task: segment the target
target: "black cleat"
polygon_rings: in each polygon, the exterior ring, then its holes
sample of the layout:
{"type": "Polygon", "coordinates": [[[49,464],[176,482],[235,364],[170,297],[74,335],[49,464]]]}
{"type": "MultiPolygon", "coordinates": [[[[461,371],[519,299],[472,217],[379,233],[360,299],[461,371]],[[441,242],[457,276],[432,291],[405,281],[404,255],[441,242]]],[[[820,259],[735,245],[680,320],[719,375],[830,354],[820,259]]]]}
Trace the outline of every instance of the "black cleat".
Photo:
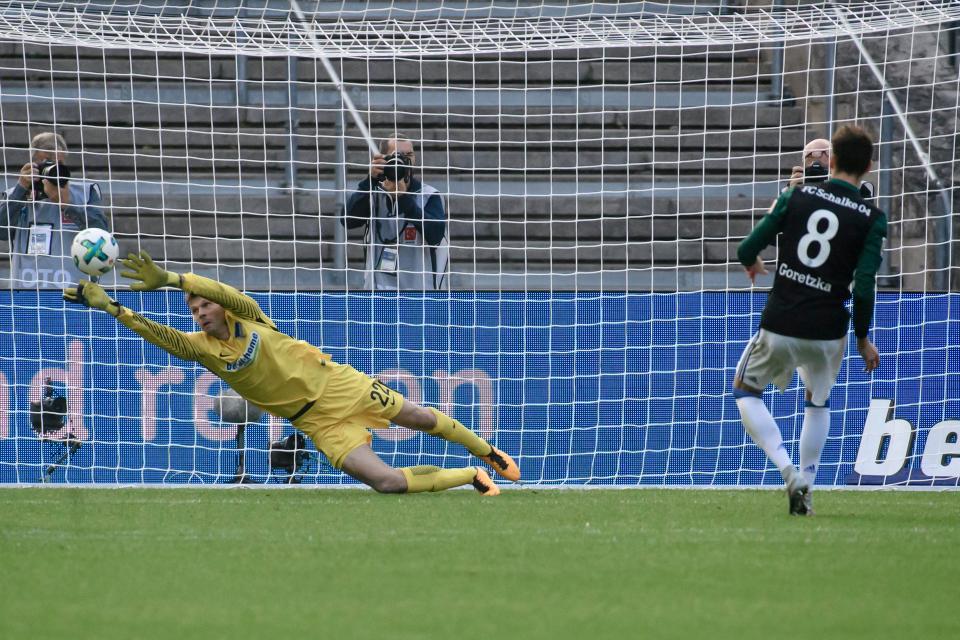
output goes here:
{"type": "Polygon", "coordinates": [[[795,516],[813,516],[813,498],[810,494],[810,486],[804,478],[802,474],[798,473],[787,484],[787,496],[790,501],[790,515],[795,516]]]}
{"type": "Polygon", "coordinates": [[[785,479],[786,487],[789,503],[789,511],[790,515],[797,515],[804,516],[813,515],[811,486],[800,472],[794,468],[788,474],[785,479]]]}
{"type": "Polygon", "coordinates": [[[790,515],[800,515],[804,516],[809,514],[808,513],[806,498],[809,494],[809,489],[798,489],[789,493],[789,511],[790,515]]]}

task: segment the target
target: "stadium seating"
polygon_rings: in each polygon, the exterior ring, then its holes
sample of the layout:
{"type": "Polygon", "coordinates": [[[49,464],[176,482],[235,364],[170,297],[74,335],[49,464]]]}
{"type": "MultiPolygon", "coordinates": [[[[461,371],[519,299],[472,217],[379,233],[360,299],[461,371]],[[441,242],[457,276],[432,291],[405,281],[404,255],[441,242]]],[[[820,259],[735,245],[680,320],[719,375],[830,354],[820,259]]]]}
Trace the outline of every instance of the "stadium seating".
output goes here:
{"type": "MultiPolygon", "coordinates": [[[[528,288],[703,286],[724,280],[736,243],[775,195],[804,141],[801,110],[770,102],[770,64],[755,49],[731,50],[725,63],[712,48],[709,67],[687,48],[684,61],[651,50],[526,54],[495,60],[481,58],[347,61],[338,66],[359,109],[367,110],[374,136],[398,129],[422,141],[420,155],[426,180],[445,193],[450,217],[454,288],[510,287],[511,276],[528,288]]],[[[74,173],[101,183],[117,235],[125,249],[134,243],[176,265],[250,286],[269,281],[271,288],[334,286],[343,282],[335,270],[339,96],[316,61],[248,58],[156,54],[152,52],[0,44],[4,162],[8,186],[25,158],[28,137],[55,124],[71,144],[74,173]],[[296,78],[295,110],[289,106],[287,77],[296,78]],[[326,266],[322,283],[315,268],[326,266]]],[[[368,152],[348,119],[347,189],[363,176],[368,152]]],[[[352,268],[362,267],[362,239],[353,231],[346,255],[352,268]]],[[[6,244],[0,243],[0,278],[6,269],[6,244]]]]}

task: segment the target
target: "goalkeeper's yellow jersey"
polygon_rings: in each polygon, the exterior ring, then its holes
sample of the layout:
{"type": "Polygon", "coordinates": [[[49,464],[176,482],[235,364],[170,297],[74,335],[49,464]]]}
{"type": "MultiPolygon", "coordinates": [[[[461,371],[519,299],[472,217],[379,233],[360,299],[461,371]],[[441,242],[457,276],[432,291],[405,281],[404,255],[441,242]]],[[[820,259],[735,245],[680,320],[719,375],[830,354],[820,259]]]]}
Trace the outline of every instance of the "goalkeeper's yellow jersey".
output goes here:
{"type": "Polygon", "coordinates": [[[278,417],[291,418],[300,415],[308,403],[315,402],[323,393],[329,369],[338,365],[311,343],[281,333],[252,298],[231,287],[194,274],[184,274],[181,278],[181,289],[221,305],[225,310],[230,336],[227,340],[221,340],[204,332],[185,333],[150,320],[126,308],[117,317],[119,321],[151,343],[184,360],[199,362],[251,403],[278,417]]]}

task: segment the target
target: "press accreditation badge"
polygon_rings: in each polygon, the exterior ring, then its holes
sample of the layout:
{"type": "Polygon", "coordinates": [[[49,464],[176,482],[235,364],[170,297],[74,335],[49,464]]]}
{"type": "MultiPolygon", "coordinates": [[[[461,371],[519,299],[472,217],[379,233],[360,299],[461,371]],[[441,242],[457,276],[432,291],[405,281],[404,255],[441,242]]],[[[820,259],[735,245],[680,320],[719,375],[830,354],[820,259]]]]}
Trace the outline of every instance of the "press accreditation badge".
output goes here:
{"type": "Polygon", "coordinates": [[[382,251],[377,268],[380,271],[391,273],[395,272],[397,269],[397,251],[394,249],[386,248],[382,251]]]}
{"type": "Polygon", "coordinates": [[[27,255],[41,255],[45,256],[50,254],[52,235],[52,225],[32,225],[30,229],[29,241],[27,251],[27,255]]]}

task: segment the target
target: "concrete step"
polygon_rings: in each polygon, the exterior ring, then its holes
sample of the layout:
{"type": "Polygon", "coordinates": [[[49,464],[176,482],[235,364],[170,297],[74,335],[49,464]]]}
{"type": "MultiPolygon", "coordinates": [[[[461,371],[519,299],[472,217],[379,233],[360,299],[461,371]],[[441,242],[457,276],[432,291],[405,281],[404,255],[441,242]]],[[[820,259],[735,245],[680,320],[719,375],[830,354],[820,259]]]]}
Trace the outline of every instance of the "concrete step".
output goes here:
{"type": "MultiPolygon", "coordinates": [[[[415,140],[420,160],[425,162],[433,156],[437,164],[452,150],[483,154],[522,150],[567,152],[575,150],[647,150],[663,147],[687,150],[719,150],[799,152],[805,142],[801,128],[762,127],[744,130],[726,128],[709,130],[700,125],[625,128],[600,125],[595,127],[581,121],[572,134],[569,130],[554,125],[487,128],[471,128],[462,123],[441,129],[431,128],[419,129],[415,140]]],[[[292,136],[285,127],[245,127],[233,123],[215,128],[187,129],[169,126],[138,126],[130,127],[95,125],[86,122],[81,125],[58,124],[57,128],[76,151],[82,150],[91,153],[183,154],[187,149],[203,154],[207,148],[228,153],[241,149],[247,154],[268,150],[286,149],[292,139],[304,153],[312,149],[331,154],[339,139],[330,129],[301,125],[292,136]]],[[[8,148],[26,147],[30,134],[37,127],[14,121],[3,123],[3,136],[8,148]]],[[[352,153],[366,159],[367,155],[358,149],[352,153]]]]}
{"type": "MultiPolygon", "coordinates": [[[[179,215],[119,215],[115,212],[112,219],[114,232],[118,238],[154,237],[181,238],[219,238],[232,240],[243,239],[288,242],[301,239],[316,240],[322,237],[319,216],[239,213],[204,214],[186,213],[179,215]]],[[[331,229],[334,221],[330,218],[331,229]]],[[[331,230],[328,238],[333,237],[331,230]]]]}
{"type": "MultiPolygon", "coordinates": [[[[622,105],[634,110],[652,109],[656,110],[746,107],[756,109],[758,104],[770,104],[769,91],[751,82],[742,87],[709,87],[681,84],[668,85],[640,84],[604,86],[480,87],[466,85],[443,87],[392,85],[352,87],[348,92],[358,108],[395,113],[428,112],[470,116],[481,114],[497,115],[513,113],[519,116],[566,113],[579,116],[593,111],[600,112],[622,105]]],[[[288,81],[255,84],[239,95],[235,82],[186,83],[166,80],[109,82],[74,77],[3,82],[2,95],[6,104],[28,103],[38,109],[45,104],[57,104],[59,108],[86,106],[96,113],[97,105],[166,105],[173,108],[194,106],[288,110],[291,106],[310,111],[341,108],[341,94],[332,86],[320,87],[312,83],[297,83],[293,96],[288,81]]]]}
{"type": "MultiPolygon", "coordinates": [[[[334,65],[341,80],[348,86],[376,84],[411,84],[460,86],[466,78],[472,86],[528,87],[548,84],[556,86],[566,85],[666,83],[751,84],[769,82],[769,78],[764,78],[765,66],[758,63],[755,56],[743,55],[731,61],[729,54],[681,57],[667,54],[624,57],[586,49],[579,59],[550,58],[543,54],[529,54],[524,57],[507,55],[496,61],[432,58],[408,59],[384,59],[335,61],[334,65]]],[[[287,60],[250,58],[246,67],[246,79],[251,82],[268,81],[289,77],[287,60]]],[[[321,63],[302,59],[297,62],[295,77],[297,82],[330,83],[330,78],[321,63]]],[[[175,60],[166,75],[184,76],[182,64],[175,60]]]]}
{"type": "MultiPolygon", "coordinates": [[[[766,210],[779,192],[781,181],[755,182],[752,176],[744,177],[738,185],[735,181],[705,184],[700,180],[656,183],[640,180],[627,182],[609,177],[602,181],[569,181],[528,179],[517,182],[501,180],[452,180],[441,176],[429,182],[440,190],[450,217],[466,221],[494,223],[512,221],[594,219],[619,216],[674,216],[682,214],[735,216],[752,214],[756,210],[766,210]]],[[[226,182],[215,184],[185,181],[179,176],[165,180],[134,179],[133,175],[114,173],[112,181],[100,180],[105,206],[115,216],[176,217],[188,214],[226,214],[319,215],[332,218],[339,211],[337,202],[356,186],[352,181],[346,194],[338,194],[332,180],[303,182],[294,196],[276,183],[257,186],[252,178],[242,188],[226,182]]]]}
{"type": "MultiPolygon", "coordinates": [[[[493,245],[452,245],[451,259],[462,264],[507,264],[594,265],[598,268],[616,264],[633,265],[723,264],[735,261],[736,241],[723,239],[656,240],[569,244],[527,240],[499,240],[493,245]]],[[[256,239],[239,239],[165,236],[161,238],[149,236],[130,237],[117,235],[123,251],[144,250],[159,260],[213,264],[286,265],[294,264],[321,265],[321,246],[329,253],[332,246],[312,240],[279,242],[256,239]]],[[[351,260],[361,260],[363,252],[363,242],[348,243],[348,254],[351,260]]]]}
{"type": "Polygon", "coordinates": [[[464,255],[459,257],[452,253],[452,260],[457,259],[472,264],[515,264],[519,265],[535,263],[563,266],[593,265],[597,268],[612,268],[616,266],[664,264],[668,265],[693,264],[725,264],[735,259],[735,243],[723,240],[688,240],[684,241],[668,240],[612,244],[580,245],[567,247],[533,241],[500,243],[494,247],[477,247],[463,250],[470,258],[464,255]]]}
{"type": "Polygon", "coordinates": [[[733,239],[740,240],[752,230],[754,223],[748,216],[728,219],[688,216],[680,218],[607,218],[572,222],[562,221],[509,222],[500,223],[451,221],[450,228],[451,243],[465,245],[475,242],[487,243],[493,241],[541,241],[548,240],[555,243],[580,245],[684,239],[691,240],[720,240],[733,239]]]}
{"type": "MultiPolygon", "coordinates": [[[[433,87],[462,87],[466,78],[472,87],[507,87],[576,86],[661,84],[707,85],[719,88],[764,86],[771,81],[765,66],[754,60],[730,62],[728,57],[719,55],[710,63],[665,56],[625,60],[588,56],[579,61],[505,59],[496,64],[444,59],[349,61],[353,64],[339,66],[338,74],[344,86],[359,90],[369,86],[400,84],[433,87]]],[[[97,81],[111,83],[127,83],[147,80],[199,84],[204,83],[227,87],[241,81],[251,90],[264,83],[286,82],[290,77],[287,60],[249,58],[245,61],[219,56],[181,58],[175,54],[164,57],[36,56],[0,56],[0,81],[59,81],[97,81]]],[[[319,63],[300,59],[293,79],[297,84],[331,85],[331,78],[319,63]]]]}
{"type": "MultiPolygon", "coordinates": [[[[544,241],[560,244],[597,244],[654,240],[697,239],[712,240],[733,238],[739,240],[749,233],[756,221],[749,216],[729,217],[689,215],[683,216],[610,217],[575,220],[507,220],[500,222],[480,222],[452,219],[449,225],[449,237],[452,244],[460,246],[506,241],[544,241]]],[[[118,238],[154,237],[158,238],[237,239],[266,240],[280,243],[296,241],[334,241],[339,220],[332,216],[239,214],[235,213],[208,214],[188,213],[180,215],[119,215],[115,212],[112,218],[112,229],[118,238]]],[[[362,242],[363,230],[358,228],[346,231],[351,242],[362,242]]]]}
{"type": "MultiPolygon", "coordinates": [[[[379,137],[399,129],[415,139],[452,140],[468,142],[481,135],[507,137],[503,132],[547,131],[553,140],[572,131],[625,130],[635,136],[680,127],[688,133],[764,129],[803,132],[805,120],[801,109],[767,102],[723,106],[650,109],[641,104],[614,103],[584,111],[572,111],[568,108],[478,104],[446,109],[443,105],[422,105],[415,100],[404,107],[402,113],[385,106],[366,114],[372,135],[379,137]],[[440,132],[431,138],[423,132],[431,130],[440,132]],[[466,131],[472,135],[455,136],[455,131],[466,131]]],[[[238,105],[234,96],[225,104],[210,104],[208,95],[190,94],[191,101],[185,103],[182,92],[176,101],[158,103],[156,99],[146,103],[134,102],[127,98],[107,104],[101,100],[80,101],[74,100],[24,99],[21,86],[18,94],[6,98],[2,91],[4,123],[63,128],[70,141],[80,139],[80,127],[91,127],[188,129],[199,132],[220,131],[260,134],[264,128],[286,130],[292,113],[299,123],[296,130],[304,135],[336,135],[337,105],[322,109],[303,107],[292,110],[286,107],[257,104],[238,105]]],[[[347,117],[347,135],[354,140],[349,146],[364,149],[352,121],[347,117]]],[[[511,133],[512,139],[523,140],[522,135],[511,133]]]]}
{"type": "MultiPolygon", "coordinates": [[[[688,176],[780,174],[786,168],[778,151],[760,151],[752,149],[712,149],[694,148],[680,151],[655,141],[655,148],[648,149],[609,144],[600,149],[587,149],[557,144],[554,148],[522,147],[504,147],[497,150],[481,151],[455,148],[443,153],[425,153],[420,163],[426,174],[446,173],[486,174],[513,180],[532,174],[542,174],[571,177],[596,174],[669,177],[679,174],[688,176]]],[[[182,147],[165,146],[153,148],[145,146],[135,150],[99,152],[85,148],[82,154],[74,153],[71,160],[85,175],[134,169],[138,178],[157,176],[196,176],[217,173],[225,179],[246,172],[285,174],[289,163],[288,151],[283,148],[241,148],[224,145],[193,144],[182,147]]],[[[318,173],[333,174],[337,165],[334,149],[296,151],[294,162],[307,178],[318,173]]],[[[9,167],[8,172],[19,170],[17,160],[9,167]]]]}
{"type": "MultiPolygon", "coordinates": [[[[685,49],[682,58],[671,50],[622,49],[538,52],[457,58],[334,60],[334,66],[345,83],[396,83],[459,84],[462,77],[477,85],[605,83],[677,82],[718,81],[754,82],[763,69],[757,60],[757,50],[744,48],[732,54],[721,49],[697,52],[685,49]]],[[[0,80],[53,74],[94,75],[118,81],[130,77],[233,81],[240,77],[250,82],[273,81],[289,77],[287,59],[180,53],[162,54],[145,50],[101,50],[63,46],[4,43],[0,53],[0,80]],[[242,75],[238,76],[238,61],[242,75]]],[[[296,61],[295,77],[301,82],[330,82],[325,69],[315,59],[301,58],[296,61]]]]}
{"type": "Polygon", "coordinates": [[[274,242],[262,239],[231,239],[225,238],[215,239],[200,237],[174,236],[169,235],[162,237],[145,236],[129,237],[120,235],[117,239],[124,251],[144,250],[159,259],[183,262],[200,262],[210,264],[221,264],[286,265],[300,263],[321,265],[320,244],[316,240],[302,241],[274,242]]]}

